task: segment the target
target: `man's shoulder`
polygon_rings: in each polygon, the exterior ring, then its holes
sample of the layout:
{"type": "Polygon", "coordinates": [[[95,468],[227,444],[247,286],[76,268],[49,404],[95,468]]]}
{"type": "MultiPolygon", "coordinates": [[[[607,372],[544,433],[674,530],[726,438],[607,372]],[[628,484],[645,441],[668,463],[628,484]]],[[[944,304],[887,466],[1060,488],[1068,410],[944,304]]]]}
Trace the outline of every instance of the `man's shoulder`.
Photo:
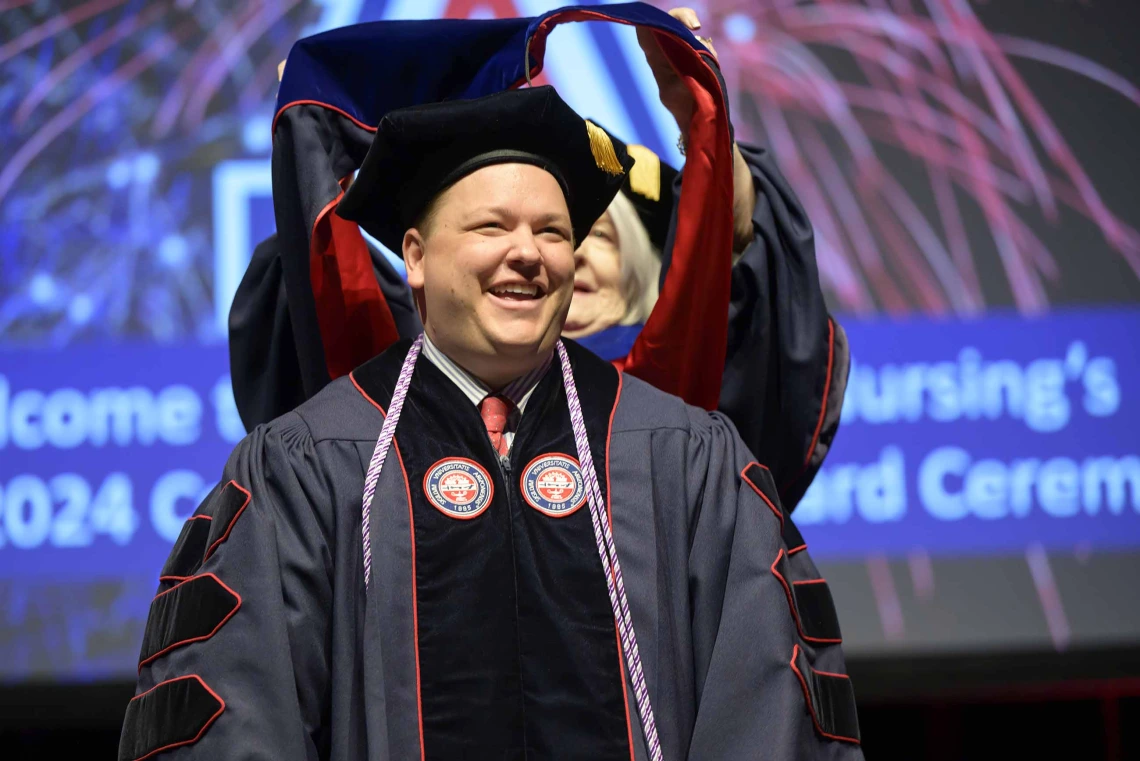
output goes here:
{"type": "Polygon", "coordinates": [[[660,390],[646,382],[628,374],[623,374],[621,395],[613,423],[613,433],[672,429],[687,432],[701,431],[716,424],[716,418],[705,410],[687,403],[678,397],[660,390]]]}
{"type": "Polygon", "coordinates": [[[375,440],[383,421],[382,409],[354,381],[352,375],[347,375],[332,381],[319,392],[289,413],[305,423],[315,443],[331,440],[352,441],[375,440]]]}
{"type": "Polygon", "coordinates": [[[236,449],[252,454],[256,452],[287,453],[308,448],[326,441],[374,441],[383,422],[383,415],[347,376],[333,381],[311,398],[292,410],[256,427],[245,436],[236,449]]]}
{"type": "Polygon", "coordinates": [[[566,345],[574,365],[574,372],[580,383],[590,384],[591,379],[596,380],[616,371],[621,375],[617,404],[610,427],[611,434],[617,434],[663,430],[675,430],[686,432],[705,430],[720,424],[720,416],[688,404],[683,399],[663,391],[640,379],[626,373],[615,370],[614,365],[573,341],[567,340],[566,345]]]}

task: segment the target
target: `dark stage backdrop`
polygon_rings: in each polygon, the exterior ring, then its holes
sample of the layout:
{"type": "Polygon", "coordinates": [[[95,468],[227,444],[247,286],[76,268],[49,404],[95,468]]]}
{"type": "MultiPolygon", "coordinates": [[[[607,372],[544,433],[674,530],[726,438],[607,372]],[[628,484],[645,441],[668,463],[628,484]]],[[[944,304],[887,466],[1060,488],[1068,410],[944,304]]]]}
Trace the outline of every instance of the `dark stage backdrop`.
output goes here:
{"type": "MultiPolygon", "coordinates": [[[[710,0],[697,4],[724,64],[739,139],[770,146],[812,215],[825,291],[849,334],[854,358],[840,436],[796,516],[834,591],[852,661],[1114,652],[1140,644],[1140,391],[1140,213],[1134,184],[1140,165],[1140,66],[1132,4],[1102,0],[878,0],[808,3],[773,0],[710,0]]],[[[158,571],[183,521],[219,475],[227,453],[244,433],[230,393],[224,327],[230,300],[254,244],[273,230],[268,156],[277,65],[297,37],[356,21],[430,16],[533,15],[556,5],[538,0],[285,0],[276,3],[162,0],[16,1],[0,10],[0,682],[131,680],[158,571]]],[[[555,32],[547,58],[549,79],[576,108],[679,165],[675,128],[660,104],[631,30],[579,23],[555,32]]]]}

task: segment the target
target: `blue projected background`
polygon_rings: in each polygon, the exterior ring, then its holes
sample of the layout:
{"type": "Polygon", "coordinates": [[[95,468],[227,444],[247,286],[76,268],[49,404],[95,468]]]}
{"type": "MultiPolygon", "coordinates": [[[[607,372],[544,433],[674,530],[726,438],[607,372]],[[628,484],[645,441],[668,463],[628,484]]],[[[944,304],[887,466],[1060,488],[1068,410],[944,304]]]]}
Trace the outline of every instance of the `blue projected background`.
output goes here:
{"type": "MultiPolygon", "coordinates": [[[[1140,350],[1140,238],[1133,180],[1140,166],[1140,59],[1119,20],[1108,3],[1060,4],[1044,13],[1030,2],[978,4],[930,0],[893,12],[858,1],[825,4],[710,0],[698,6],[724,66],[738,139],[770,146],[812,216],[824,289],[849,338],[854,356],[839,437],[795,515],[838,600],[848,651],[854,654],[1093,645],[1140,641],[1140,605],[1109,611],[1094,603],[1140,574],[1140,350]],[[991,608],[1009,610],[1008,621],[976,615],[983,586],[991,608]]],[[[231,448],[244,434],[230,391],[225,326],[229,305],[254,245],[274,231],[268,158],[276,68],[297,38],[339,25],[386,18],[534,15],[558,4],[536,0],[198,2],[91,0],[8,4],[0,20],[0,680],[110,678],[131,675],[158,571],[183,521],[214,483],[231,448]]],[[[601,24],[560,26],[548,46],[546,76],[575,108],[680,166],[673,120],[661,106],[632,31],[601,24]]]]}

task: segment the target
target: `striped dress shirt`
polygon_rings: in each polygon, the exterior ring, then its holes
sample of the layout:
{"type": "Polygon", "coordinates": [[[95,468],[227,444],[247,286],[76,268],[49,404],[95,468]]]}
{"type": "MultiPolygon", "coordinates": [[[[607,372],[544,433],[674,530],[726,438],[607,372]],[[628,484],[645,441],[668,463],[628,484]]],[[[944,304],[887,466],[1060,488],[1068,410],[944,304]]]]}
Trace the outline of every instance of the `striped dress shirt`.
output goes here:
{"type": "Polygon", "coordinates": [[[478,408],[486,397],[492,394],[498,394],[511,401],[514,407],[503,433],[503,438],[507,443],[508,449],[513,443],[514,436],[528,400],[553,360],[553,352],[549,353],[545,360],[529,372],[496,391],[466,371],[438,349],[425,332],[422,354],[462,391],[465,396],[478,408]]]}

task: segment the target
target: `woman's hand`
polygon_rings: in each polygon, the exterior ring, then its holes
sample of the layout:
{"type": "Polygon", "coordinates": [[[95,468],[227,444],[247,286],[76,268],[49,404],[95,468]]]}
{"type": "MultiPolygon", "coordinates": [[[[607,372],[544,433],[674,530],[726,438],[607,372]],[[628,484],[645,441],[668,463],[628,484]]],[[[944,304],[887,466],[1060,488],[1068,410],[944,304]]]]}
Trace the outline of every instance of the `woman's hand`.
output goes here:
{"type": "MultiPolygon", "coordinates": [[[[660,46],[652,30],[644,27],[637,27],[637,38],[657,83],[661,102],[674,117],[682,134],[682,139],[687,142],[689,123],[694,107],[694,101],[682,78],[674,70],[660,46]]],[[[701,23],[695,11],[690,8],[682,7],[673,9],[668,14],[695,32],[701,28],[701,23]]],[[[708,48],[716,59],[716,53],[710,38],[698,36],[698,39],[708,48]]]]}
{"type": "MultiPolygon", "coordinates": [[[[652,30],[640,26],[637,30],[638,40],[657,83],[661,102],[673,116],[680,130],[682,143],[687,145],[689,125],[695,105],[694,100],[683,80],[672,67],[656,39],[652,30]]],[[[734,251],[739,253],[752,241],[753,233],[752,215],[755,207],[755,191],[749,168],[738,148],[733,144],[734,204],[734,251]]],[[[695,33],[701,29],[701,22],[695,11],[687,7],[671,9],[668,13],[695,33]]],[[[720,64],[711,37],[696,36],[720,64]]]]}

